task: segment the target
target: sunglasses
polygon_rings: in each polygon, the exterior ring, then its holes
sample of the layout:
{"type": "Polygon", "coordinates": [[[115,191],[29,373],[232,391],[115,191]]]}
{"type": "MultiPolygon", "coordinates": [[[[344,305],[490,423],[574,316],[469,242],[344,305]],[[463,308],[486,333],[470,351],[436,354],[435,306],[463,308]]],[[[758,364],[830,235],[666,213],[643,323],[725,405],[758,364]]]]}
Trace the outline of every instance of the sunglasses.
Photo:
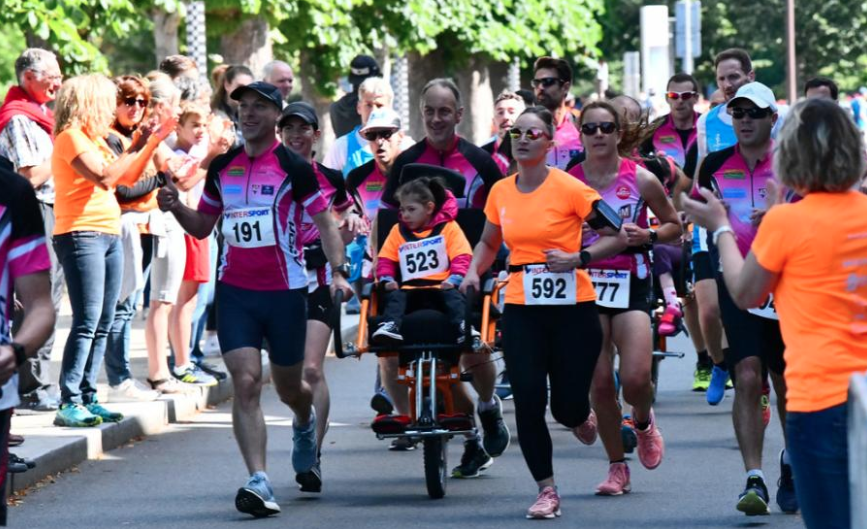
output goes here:
{"type": "Polygon", "coordinates": [[[142,98],[128,97],[123,100],[125,105],[131,107],[137,105],[143,108],[148,105],[148,101],[142,98]]]}
{"type": "Polygon", "coordinates": [[[681,99],[685,101],[691,100],[697,96],[697,92],[693,91],[677,92],[667,92],[666,95],[667,98],[673,100],[677,100],[681,99]]]}
{"type": "Polygon", "coordinates": [[[522,131],[520,128],[514,127],[516,128],[512,128],[508,131],[508,135],[515,140],[519,140],[523,137],[526,137],[528,140],[533,141],[540,139],[542,137],[549,137],[547,133],[543,130],[538,128],[530,128],[522,131]]]}
{"type": "Polygon", "coordinates": [[[742,119],[746,116],[748,116],[752,119],[762,119],[771,115],[772,113],[769,107],[764,109],[755,107],[747,109],[738,107],[732,108],[731,107],[727,109],[729,114],[731,115],[733,119],[742,119]]]}
{"type": "Polygon", "coordinates": [[[617,129],[615,122],[606,121],[597,123],[593,122],[586,123],[581,126],[581,132],[586,135],[590,136],[595,135],[598,130],[601,130],[603,134],[608,135],[614,133],[617,129]]]}
{"type": "Polygon", "coordinates": [[[392,130],[381,130],[379,131],[369,131],[363,136],[369,141],[375,141],[379,139],[385,140],[389,140],[393,136],[396,131],[392,130]]]}
{"type": "Polygon", "coordinates": [[[540,85],[545,88],[551,87],[555,84],[564,82],[560,79],[555,77],[546,77],[544,78],[540,78],[531,80],[531,84],[534,88],[538,88],[540,85]]]}

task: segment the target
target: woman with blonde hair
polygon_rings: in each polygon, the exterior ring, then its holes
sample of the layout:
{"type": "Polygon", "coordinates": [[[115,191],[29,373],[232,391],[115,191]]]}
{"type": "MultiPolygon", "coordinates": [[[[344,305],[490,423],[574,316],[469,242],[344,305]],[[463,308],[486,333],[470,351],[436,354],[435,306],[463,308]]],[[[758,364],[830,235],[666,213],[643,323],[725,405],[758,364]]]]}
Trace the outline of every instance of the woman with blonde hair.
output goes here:
{"type": "Polygon", "coordinates": [[[96,384],[106,346],[107,336],[120,290],[122,259],[120,237],[120,209],[113,189],[119,184],[134,184],[158,145],[174,127],[174,122],[166,120],[153,130],[144,130],[136,134],[129,150],[116,158],[105,140],[115,119],[117,88],[107,77],[99,74],[76,76],[64,83],[57,97],[55,115],[55,143],[52,158],[52,169],[56,186],[54,245],[65,274],[73,315],[71,330],[64,349],[61,376],[61,405],[54,420],[56,425],[85,427],[97,425],[104,421],[120,421],[122,415],[107,410],[97,403],[96,384]]]}

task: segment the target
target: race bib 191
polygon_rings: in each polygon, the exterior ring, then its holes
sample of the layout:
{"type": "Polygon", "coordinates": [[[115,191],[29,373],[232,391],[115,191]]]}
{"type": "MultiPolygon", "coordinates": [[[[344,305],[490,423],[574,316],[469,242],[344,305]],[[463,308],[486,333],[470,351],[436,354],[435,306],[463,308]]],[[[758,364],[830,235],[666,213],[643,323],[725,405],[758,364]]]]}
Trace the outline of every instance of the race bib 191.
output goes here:
{"type": "Polygon", "coordinates": [[[631,275],[629,271],[617,270],[609,270],[589,269],[588,272],[596,292],[597,298],[596,304],[603,307],[617,309],[625,309],[629,307],[630,295],[630,283],[631,275]]]}
{"type": "Polygon", "coordinates": [[[242,248],[256,248],[276,245],[276,241],[274,229],[274,216],[272,207],[253,207],[251,208],[234,209],[223,213],[222,233],[226,242],[232,246],[242,248]]]}
{"type": "Polygon", "coordinates": [[[398,252],[402,281],[406,281],[423,278],[435,274],[449,271],[449,262],[444,235],[406,242],[399,247],[398,252]]]}
{"type": "Polygon", "coordinates": [[[523,280],[525,305],[576,305],[576,275],[574,270],[559,273],[551,272],[546,265],[541,264],[537,265],[524,265],[523,280]]]}
{"type": "Polygon", "coordinates": [[[770,294],[763,304],[756,308],[748,309],[748,312],[763,318],[774,320],[779,320],[779,318],[775,306],[773,294],[770,294]]]}

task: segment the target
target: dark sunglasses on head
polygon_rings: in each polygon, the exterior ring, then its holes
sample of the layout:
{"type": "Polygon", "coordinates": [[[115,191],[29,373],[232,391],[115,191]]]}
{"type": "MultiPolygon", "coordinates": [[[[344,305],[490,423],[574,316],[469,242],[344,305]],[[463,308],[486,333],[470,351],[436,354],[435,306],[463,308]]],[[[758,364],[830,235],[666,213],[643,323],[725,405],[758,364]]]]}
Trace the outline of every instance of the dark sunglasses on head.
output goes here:
{"type": "Polygon", "coordinates": [[[523,137],[525,137],[529,140],[533,141],[538,139],[542,137],[548,137],[548,134],[544,130],[537,128],[531,128],[524,130],[519,129],[521,128],[514,127],[509,130],[508,133],[511,138],[515,140],[519,140],[523,137]]]}
{"type": "Polygon", "coordinates": [[[369,141],[375,141],[378,139],[389,140],[393,136],[396,131],[394,130],[380,130],[378,131],[369,131],[364,134],[364,137],[369,141]]]}
{"type": "Polygon", "coordinates": [[[557,83],[561,83],[564,82],[560,79],[555,77],[547,77],[543,78],[539,78],[531,80],[531,84],[534,88],[538,88],[541,84],[542,87],[547,88],[557,83]]]}
{"type": "Polygon", "coordinates": [[[772,114],[771,108],[764,108],[764,109],[755,107],[747,109],[738,107],[731,108],[728,108],[728,112],[732,117],[734,119],[742,120],[745,116],[749,116],[752,119],[762,119],[772,114]]]}
{"type": "Polygon", "coordinates": [[[147,100],[141,98],[129,97],[124,99],[124,104],[131,107],[137,105],[143,108],[147,106],[148,104],[147,100]]]}
{"type": "Polygon", "coordinates": [[[691,100],[697,96],[697,92],[693,91],[677,92],[672,91],[666,93],[666,97],[672,100],[682,99],[685,101],[691,100]]]}
{"type": "Polygon", "coordinates": [[[595,135],[598,130],[601,130],[603,134],[611,134],[615,132],[617,128],[615,123],[607,121],[598,123],[594,122],[585,123],[581,127],[582,133],[589,136],[595,135]]]}

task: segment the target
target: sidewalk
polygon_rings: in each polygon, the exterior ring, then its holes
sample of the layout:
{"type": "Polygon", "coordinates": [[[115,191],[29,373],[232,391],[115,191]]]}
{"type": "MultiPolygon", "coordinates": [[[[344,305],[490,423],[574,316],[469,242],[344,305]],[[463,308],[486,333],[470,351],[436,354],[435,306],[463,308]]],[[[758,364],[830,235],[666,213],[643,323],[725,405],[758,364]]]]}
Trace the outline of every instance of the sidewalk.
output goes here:
{"type": "MultiPolygon", "coordinates": [[[[102,459],[106,453],[140,436],[160,434],[170,423],[186,422],[199,412],[233,397],[231,377],[210,388],[201,387],[192,395],[165,395],[153,402],[112,404],[108,399],[108,384],[103,367],[98,384],[98,399],[110,409],[124,414],[124,420],[119,423],[110,423],[91,428],[66,428],[53,425],[55,412],[36,412],[20,409],[12,419],[11,432],[25,437],[25,443],[10,450],[22,458],[34,460],[38,466],[26,472],[9,476],[7,494],[30,487],[49,476],[69,469],[88,459],[102,459]]],[[[147,377],[147,354],[144,335],[144,319],[140,311],[134,318],[131,342],[131,370],[136,380],[145,381],[147,377]]],[[[56,380],[59,376],[63,348],[69,333],[72,314],[65,299],[57,325],[57,334],[52,353],[52,378],[56,380]]],[[[352,339],[357,328],[358,316],[346,316],[342,321],[344,338],[352,339]]],[[[207,361],[225,370],[221,357],[207,357],[207,361]]],[[[271,377],[267,362],[265,363],[265,378],[271,377]]]]}

